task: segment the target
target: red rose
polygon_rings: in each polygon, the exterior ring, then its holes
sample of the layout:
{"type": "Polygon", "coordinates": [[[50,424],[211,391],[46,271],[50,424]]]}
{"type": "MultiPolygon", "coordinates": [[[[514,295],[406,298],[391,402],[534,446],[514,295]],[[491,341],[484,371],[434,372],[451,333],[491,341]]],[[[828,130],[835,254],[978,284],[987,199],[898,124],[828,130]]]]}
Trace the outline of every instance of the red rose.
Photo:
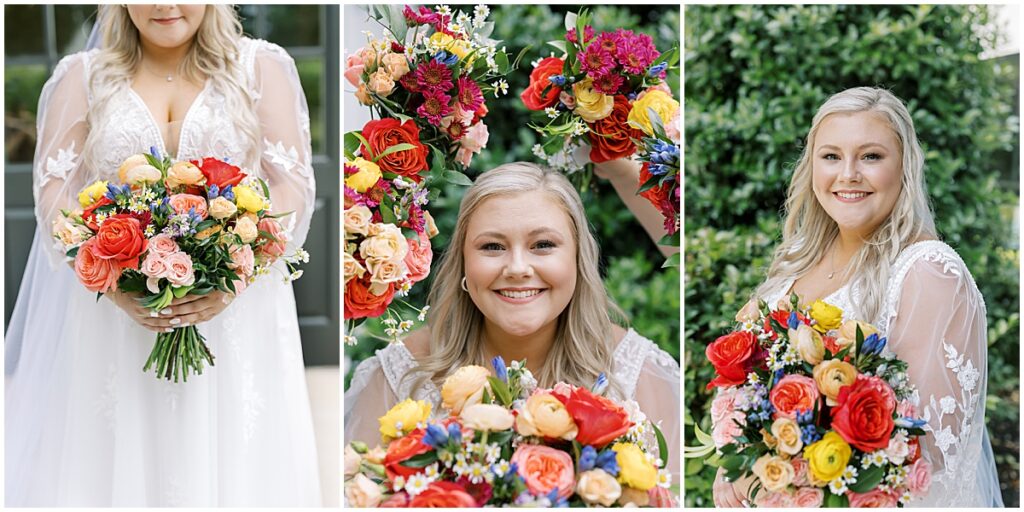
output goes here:
{"type": "Polygon", "coordinates": [[[409,508],[468,508],[477,507],[476,501],[459,485],[453,482],[435,481],[430,484],[427,488],[413,498],[409,503],[409,508]]]}
{"type": "Polygon", "coordinates": [[[471,482],[468,476],[462,476],[456,480],[456,484],[462,486],[467,494],[473,497],[476,507],[484,507],[489,500],[493,497],[493,486],[485,481],[475,484],[471,482]]]}
{"type": "Polygon", "coordinates": [[[385,156],[376,162],[383,171],[401,175],[418,182],[422,179],[417,173],[427,169],[428,147],[420,142],[420,131],[417,125],[412,121],[401,122],[392,118],[385,119],[369,121],[362,129],[362,135],[369,143],[371,147],[361,146],[360,151],[365,158],[371,159],[393,146],[404,143],[412,144],[415,148],[396,152],[385,156]]]}
{"type": "Polygon", "coordinates": [[[748,371],[753,367],[758,360],[761,350],[754,335],[746,331],[738,331],[720,337],[707,346],[705,353],[708,360],[714,367],[717,375],[707,386],[707,390],[717,386],[730,386],[743,384],[746,380],[748,371]]]}
{"type": "MultiPolygon", "coordinates": [[[[646,199],[659,210],[666,219],[674,219],[675,215],[679,213],[679,206],[678,195],[672,196],[673,183],[668,182],[653,187],[637,194],[646,199]]],[[[645,162],[641,167],[639,181],[639,186],[641,186],[654,176],[649,171],[649,163],[645,162]]],[[[678,174],[675,185],[678,186],[678,174]]],[[[675,232],[671,230],[670,234],[675,232]]]]}
{"type": "Polygon", "coordinates": [[[860,375],[852,385],[841,388],[837,400],[838,404],[832,411],[832,428],[849,444],[864,452],[870,452],[888,447],[894,425],[893,414],[896,407],[895,398],[887,384],[879,378],[860,375]]]}
{"type": "Polygon", "coordinates": [[[564,63],[561,58],[549,57],[541,60],[537,67],[530,73],[530,84],[520,97],[523,102],[529,110],[542,110],[557,103],[561,89],[550,82],[550,77],[562,74],[564,63]],[[548,89],[546,94],[542,94],[546,88],[548,89]]]}
{"type": "Polygon", "coordinates": [[[382,315],[386,310],[392,299],[394,292],[394,283],[390,283],[385,293],[379,296],[369,292],[369,273],[362,278],[353,278],[345,285],[344,302],[344,319],[354,319],[368,317],[373,318],[382,315]]]}
{"type": "Polygon", "coordinates": [[[561,393],[553,393],[564,405],[578,427],[578,433],[575,439],[582,445],[590,445],[599,449],[626,433],[633,424],[629,419],[628,413],[621,407],[610,399],[594,394],[582,387],[574,388],[568,395],[561,393]]]}
{"type": "Polygon", "coordinates": [[[591,145],[590,160],[596,164],[630,156],[636,151],[636,147],[631,138],[639,139],[644,136],[643,132],[628,125],[628,116],[632,107],[627,97],[623,95],[616,95],[614,99],[614,105],[610,115],[591,124],[591,131],[587,134],[591,145]]]}
{"type": "Polygon", "coordinates": [[[101,258],[116,261],[123,268],[137,269],[139,265],[139,255],[146,250],[148,242],[144,235],[138,219],[124,215],[115,215],[105,220],[96,233],[96,254],[101,258]]]}
{"type": "Polygon", "coordinates": [[[396,439],[388,445],[386,455],[383,462],[387,478],[392,481],[399,476],[406,477],[423,472],[425,468],[412,468],[401,465],[401,463],[415,456],[428,452],[434,449],[422,442],[426,431],[420,427],[406,435],[396,439]]]}
{"type": "Polygon", "coordinates": [[[227,163],[215,158],[207,157],[201,161],[193,160],[190,162],[199,168],[206,179],[206,185],[211,186],[215,185],[221,190],[228,185],[235,186],[239,184],[246,176],[239,167],[227,163]]]}
{"type": "Polygon", "coordinates": [[[103,206],[114,204],[113,201],[104,196],[102,197],[87,208],[83,209],[82,217],[86,224],[91,230],[96,231],[99,229],[99,224],[95,222],[95,211],[99,208],[103,206]]]}

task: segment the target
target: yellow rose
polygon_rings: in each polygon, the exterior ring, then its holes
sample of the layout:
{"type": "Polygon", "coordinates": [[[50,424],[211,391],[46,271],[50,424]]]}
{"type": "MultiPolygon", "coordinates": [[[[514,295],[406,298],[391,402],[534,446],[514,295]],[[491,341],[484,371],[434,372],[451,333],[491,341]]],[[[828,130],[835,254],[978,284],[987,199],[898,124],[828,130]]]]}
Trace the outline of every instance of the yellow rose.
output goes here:
{"type": "Polygon", "coordinates": [[[599,504],[605,507],[611,507],[620,496],[622,492],[621,486],[613,476],[601,469],[593,469],[579,474],[576,488],[576,492],[587,504],[592,505],[599,504]]]}
{"type": "Polygon", "coordinates": [[[388,73],[388,72],[383,69],[379,69],[370,75],[368,86],[371,91],[375,94],[382,97],[386,97],[391,94],[395,87],[395,82],[388,73]]]}
{"type": "Polygon", "coordinates": [[[347,165],[356,167],[360,171],[345,178],[345,185],[359,193],[363,193],[367,190],[375,185],[381,177],[381,171],[378,165],[361,157],[357,157],[356,159],[347,163],[347,165]]]}
{"type": "Polygon", "coordinates": [[[220,220],[231,217],[233,215],[237,212],[237,208],[234,203],[227,199],[219,196],[210,201],[209,206],[209,213],[212,218],[220,220]]]}
{"type": "Polygon", "coordinates": [[[380,426],[379,430],[384,440],[396,438],[417,428],[417,424],[423,423],[429,418],[431,411],[431,403],[424,401],[415,401],[411,399],[407,399],[393,406],[384,416],[379,418],[380,426]]]}
{"type": "Polygon", "coordinates": [[[764,488],[771,492],[779,492],[787,488],[793,480],[795,476],[795,471],[791,463],[780,456],[764,455],[757,460],[753,466],[752,471],[759,479],[764,488]]]}
{"type": "Polygon", "coordinates": [[[408,61],[403,53],[388,53],[383,56],[381,60],[381,64],[392,80],[399,80],[410,71],[408,61]]]}
{"type": "Polygon", "coordinates": [[[813,377],[820,391],[826,398],[827,405],[832,406],[838,405],[837,399],[840,389],[845,386],[851,385],[855,382],[858,372],[854,366],[846,362],[836,359],[830,359],[822,362],[814,367],[813,372],[813,377]]]}
{"type": "Polygon", "coordinates": [[[361,278],[366,273],[366,269],[353,257],[353,255],[346,251],[343,256],[344,282],[346,285],[352,278],[361,278]]]}
{"type": "Polygon", "coordinates": [[[657,468],[647,458],[641,449],[636,444],[619,442],[613,445],[612,449],[616,454],[616,460],[620,468],[618,479],[620,483],[637,490],[646,491],[654,487],[657,483],[657,468]]]}
{"type": "Polygon", "coordinates": [[[790,338],[795,345],[797,351],[802,359],[812,365],[815,365],[823,361],[825,349],[821,335],[816,330],[805,324],[801,323],[795,331],[791,329],[789,332],[790,338]]]}
{"type": "Polygon", "coordinates": [[[398,227],[392,224],[373,224],[376,228],[367,231],[376,233],[360,242],[360,254],[364,260],[390,261],[396,263],[402,262],[408,252],[408,242],[398,227]]]}
{"type": "Polygon", "coordinates": [[[466,406],[481,403],[484,390],[489,387],[487,380],[490,374],[488,370],[480,366],[474,365],[468,365],[460,368],[454,373],[445,379],[441,390],[442,406],[451,412],[453,416],[458,416],[466,406]]]}
{"type": "Polygon", "coordinates": [[[835,431],[829,431],[822,439],[808,446],[804,452],[804,458],[808,461],[810,478],[813,485],[821,487],[842,475],[848,463],[852,453],[850,446],[835,431]]]}
{"type": "Polygon", "coordinates": [[[103,197],[107,191],[108,181],[96,181],[81,191],[78,196],[78,201],[83,208],[91,206],[96,201],[103,197]]]}
{"type": "Polygon", "coordinates": [[[576,101],[576,105],[575,112],[588,123],[592,123],[604,118],[611,114],[614,104],[614,97],[597,91],[593,87],[593,82],[592,78],[589,77],[577,83],[573,84],[573,91],[576,101]]]}
{"type": "Polygon", "coordinates": [[[648,135],[653,134],[653,130],[651,121],[649,117],[648,108],[653,109],[658,115],[663,123],[667,123],[672,117],[674,113],[679,107],[679,102],[663,91],[655,89],[647,91],[634,102],[631,110],[627,118],[630,123],[634,124],[648,135]]]}
{"type": "Polygon", "coordinates": [[[515,421],[515,417],[505,408],[499,405],[493,404],[480,404],[467,405],[461,412],[460,417],[463,425],[475,431],[501,431],[511,429],[515,421]]]}
{"type": "Polygon", "coordinates": [[[816,322],[813,328],[822,333],[838,328],[842,323],[843,310],[837,307],[820,300],[816,300],[811,306],[810,315],[816,322]]]}
{"type": "Polygon", "coordinates": [[[137,154],[129,157],[126,160],[122,162],[118,169],[118,177],[120,182],[125,183],[131,183],[128,178],[128,171],[136,167],[143,165],[147,165],[149,163],[144,154],[137,154]]]}
{"type": "Polygon", "coordinates": [[[801,431],[799,425],[792,419],[781,417],[773,422],[771,429],[772,434],[777,440],[778,451],[790,455],[795,455],[799,453],[803,447],[803,443],[801,437],[801,431]]]}
{"type": "Polygon", "coordinates": [[[161,171],[152,165],[144,164],[132,168],[127,171],[125,182],[132,185],[145,184],[147,185],[159,182],[163,178],[161,171]]]}
{"type": "Polygon", "coordinates": [[[166,181],[166,185],[171,188],[176,188],[180,186],[190,186],[203,184],[205,181],[205,177],[197,166],[187,161],[174,163],[168,171],[166,181]]]}
{"type": "MultiPolygon", "coordinates": [[[[436,44],[437,48],[444,50],[455,55],[461,60],[465,59],[469,52],[469,45],[465,40],[457,39],[450,35],[440,32],[436,32],[430,37],[430,41],[436,44]]],[[[471,65],[476,57],[472,57],[466,62],[471,65]]]]}
{"type": "Polygon", "coordinates": [[[258,237],[258,229],[256,224],[249,216],[243,216],[237,220],[232,230],[234,234],[238,235],[242,242],[247,244],[252,242],[258,237]]]}
{"type": "Polygon", "coordinates": [[[235,198],[235,203],[239,209],[249,212],[258,212],[265,209],[266,206],[264,198],[251,188],[246,186],[239,185],[232,188],[235,198]]]}
{"type": "Polygon", "coordinates": [[[533,436],[539,436],[569,440],[575,439],[578,432],[578,428],[562,402],[553,395],[545,392],[538,392],[529,397],[516,419],[517,429],[522,435],[533,436]]]}
{"type": "Polygon", "coordinates": [[[878,329],[872,325],[867,323],[850,320],[843,323],[837,332],[836,343],[841,348],[845,348],[849,346],[855,345],[856,339],[856,331],[859,326],[865,339],[872,334],[879,333],[878,329]]]}
{"type": "Polygon", "coordinates": [[[382,502],[382,493],[379,485],[375,483],[363,474],[358,474],[345,484],[345,494],[348,505],[357,508],[375,508],[382,502]]]}

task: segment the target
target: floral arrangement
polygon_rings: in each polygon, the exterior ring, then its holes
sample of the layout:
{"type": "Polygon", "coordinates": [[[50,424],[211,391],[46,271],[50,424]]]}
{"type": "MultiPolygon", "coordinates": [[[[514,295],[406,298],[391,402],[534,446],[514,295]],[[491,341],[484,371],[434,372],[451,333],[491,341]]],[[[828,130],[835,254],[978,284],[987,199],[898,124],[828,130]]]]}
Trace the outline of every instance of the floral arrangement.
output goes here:
{"type": "MultiPolygon", "coordinates": [[[[673,124],[664,125],[660,116],[654,108],[648,108],[645,115],[639,115],[640,109],[652,93],[637,101],[634,110],[638,115],[628,121],[642,132],[643,136],[635,142],[638,149],[636,158],[643,163],[640,172],[640,187],[638,193],[658,209],[665,221],[665,229],[668,234],[659,244],[679,247],[679,236],[681,201],[680,174],[680,136],[677,117],[673,124]]],[[[679,256],[676,252],[665,265],[678,266],[679,256]]],[[[678,106],[675,115],[678,117],[678,106]]]]}
{"type": "MultiPolygon", "coordinates": [[[[176,298],[207,294],[215,290],[238,295],[259,275],[267,274],[277,260],[282,258],[288,269],[285,279],[288,283],[303,275],[297,264],[308,262],[308,254],[300,248],[286,255],[289,237],[277,219],[290,213],[273,214],[268,185],[260,178],[248,175],[236,166],[214,158],[173,162],[151,147],[150,154],[131,155],[118,169],[119,184],[96,180],[77,195],[82,210],[65,211],[55,220],[53,233],[61,250],[73,261],[77,278],[89,290],[101,294],[117,291],[143,294],[142,304],[155,312],[165,309],[176,298]]],[[[201,374],[206,364],[214,366],[214,357],[194,324],[159,334],[143,371],[153,368],[159,378],[187,381],[188,374],[201,374]]]]}
{"type": "Polygon", "coordinates": [[[535,61],[528,86],[519,96],[528,109],[536,112],[532,126],[544,139],[533,148],[534,154],[543,159],[553,168],[563,170],[571,175],[583,167],[573,157],[573,153],[585,143],[590,145],[590,161],[597,163],[628,157],[637,151],[636,141],[644,135],[638,126],[651,124],[647,120],[648,110],[652,109],[674,126],[678,126],[679,104],[671,97],[671,91],[664,81],[668,69],[679,61],[677,48],[663,54],[656,49],[650,36],[624,29],[596,34],[589,22],[589,13],[584,8],[579,14],[569,13],[564,20],[567,32],[564,41],[555,41],[548,44],[563,53],[562,57],[551,56],[535,61]]]}
{"type": "Polygon", "coordinates": [[[508,368],[499,356],[493,362],[495,376],[481,366],[464,366],[446,379],[441,389],[442,406],[447,414],[443,419],[432,418],[430,403],[409,399],[399,403],[379,419],[383,445],[372,449],[361,443],[351,443],[345,450],[345,495],[348,506],[361,507],[605,506],[624,505],[671,507],[676,503],[669,489],[672,477],[664,469],[666,461],[653,456],[654,447],[667,458],[666,444],[658,428],[647,420],[634,401],[621,404],[602,396],[608,382],[602,374],[592,390],[561,383],[549,389],[540,388],[524,363],[514,362],[508,368]]]}
{"type": "Polygon", "coordinates": [[[909,383],[907,364],[886,350],[886,340],[873,325],[854,320],[843,321],[843,310],[818,300],[808,308],[799,308],[796,294],[788,302],[771,311],[765,303],[749,304],[737,317],[741,327],[711,343],[705,352],[717,375],[707,386],[719,388],[711,408],[713,430],[710,436],[697,432],[701,441],[717,448],[717,462],[730,480],[753,474],[756,478],[751,488],[751,502],[760,507],[898,507],[927,494],[931,479],[931,465],[920,455],[924,421],[917,418],[915,389],[909,383]]]}

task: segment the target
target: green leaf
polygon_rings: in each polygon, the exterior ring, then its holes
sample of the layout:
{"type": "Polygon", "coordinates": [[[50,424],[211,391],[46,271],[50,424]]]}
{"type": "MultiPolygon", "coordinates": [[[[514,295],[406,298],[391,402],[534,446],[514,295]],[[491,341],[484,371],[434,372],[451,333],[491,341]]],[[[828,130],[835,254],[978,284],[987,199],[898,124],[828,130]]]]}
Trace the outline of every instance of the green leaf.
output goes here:
{"type": "Polygon", "coordinates": [[[268,184],[261,178],[257,178],[257,179],[260,184],[261,185],[264,197],[269,198],[270,198],[270,192],[268,184]]]}
{"type": "Polygon", "coordinates": [[[849,508],[849,500],[845,495],[837,496],[826,490],[826,496],[824,506],[827,508],[849,508]]]}
{"type": "Polygon", "coordinates": [[[348,132],[344,134],[344,155],[349,160],[355,160],[355,153],[363,142],[361,135],[357,130],[353,132],[348,132]]]}
{"type": "Polygon", "coordinates": [[[470,178],[461,172],[453,170],[449,170],[451,171],[446,172],[444,177],[447,182],[450,183],[461,186],[470,186],[474,183],[470,178]]]}
{"type": "Polygon", "coordinates": [[[651,425],[654,430],[657,440],[660,454],[662,459],[662,464],[658,467],[663,468],[667,467],[670,455],[665,438],[659,427],[652,422],[651,425]]]}
{"type": "Polygon", "coordinates": [[[414,456],[400,463],[400,465],[411,468],[423,468],[432,464],[438,460],[438,456],[435,450],[430,451],[414,456]]]}
{"type": "Polygon", "coordinates": [[[381,158],[397,152],[414,149],[417,147],[413,144],[407,143],[401,143],[389,147],[383,151],[379,154],[374,156],[372,160],[374,163],[378,162],[381,158]]]}
{"type": "Polygon", "coordinates": [[[669,256],[662,265],[661,268],[678,267],[680,266],[680,254],[682,254],[678,252],[669,256]]]}
{"type": "Polygon", "coordinates": [[[866,469],[861,470],[855,482],[848,485],[850,490],[857,493],[865,493],[873,489],[879,485],[884,477],[885,471],[882,466],[872,466],[866,469]]]}
{"type": "Polygon", "coordinates": [[[563,40],[556,40],[547,42],[548,45],[563,53],[567,53],[567,41],[563,40]]]}

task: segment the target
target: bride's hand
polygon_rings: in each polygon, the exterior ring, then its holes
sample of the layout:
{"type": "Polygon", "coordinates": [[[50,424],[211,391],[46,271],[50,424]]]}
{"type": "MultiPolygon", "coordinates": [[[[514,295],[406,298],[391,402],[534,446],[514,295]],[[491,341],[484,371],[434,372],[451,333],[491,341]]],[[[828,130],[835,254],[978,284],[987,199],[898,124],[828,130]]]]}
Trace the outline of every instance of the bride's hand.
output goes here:
{"type": "Polygon", "coordinates": [[[127,314],[133,320],[140,325],[148,330],[159,333],[170,331],[172,327],[169,323],[169,317],[160,316],[155,312],[141,305],[140,300],[143,295],[136,293],[131,293],[114,290],[103,294],[107,298],[127,314]]]}
{"type": "Polygon", "coordinates": [[[599,177],[608,180],[614,184],[619,183],[626,183],[635,188],[639,188],[639,180],[640,170],[642,166],[639,162],[628,158],[623,158],[615,160],[594,164],[594,173],[599,177]]]}
{"type": "Polygon", "coordinates": [[[725,480],[725,470],[719,467],[713,486],[713,499],[716,507],[725,508],[749,508],[751,505],[747,498],[747,492],[752,482],[750,477],[745,478],[732,482],[725,480]]]}
{"type": "Polygon", "coordinates": [[[174,299],[168,307],[170,312],[166,314],[161,314],[161,319],[166,319],[169,327],[182,327],[198,324],[212,319],[226,308],[234,298],[233,294],[215,290],[205,295],[188,295],[179,299],[174,299]]]}

